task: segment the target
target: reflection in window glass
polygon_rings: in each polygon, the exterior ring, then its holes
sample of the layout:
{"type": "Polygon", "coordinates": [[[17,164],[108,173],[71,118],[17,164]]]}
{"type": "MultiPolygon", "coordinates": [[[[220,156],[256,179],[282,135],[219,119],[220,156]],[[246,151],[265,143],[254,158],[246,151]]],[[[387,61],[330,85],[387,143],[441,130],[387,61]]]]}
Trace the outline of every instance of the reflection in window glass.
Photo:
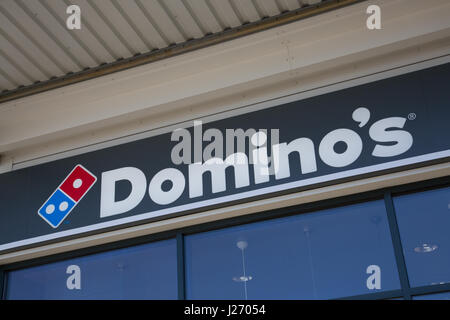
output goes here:
{"type": "Polygon", "coordinates": [[[441,292],[443,293],[438,293],[425,295],[415,296],[414,295],[413,300],[450,300],[450,292],[441,292]]]}
{"type": "Polygon", "coordinates": [[[323,299],[357,295],[380,291],[398,289],[399,283],[394,255],[383,200],[365,203],[255,223],[219,230],[186,236],[185,241],[186,277],[186,293],[188,299],[323,299]]]}
{"type": "Polygon", "coordinates": [[[176,243],[174,239],[157,242],[111,251],[24,269],[8,272],[7,278],[6,299],[177,299],[176,243]]]}
{"type": "Polygon", "coordinates": [[[405,195],[394,197],[394,201],[403,249],[407,267],[409,279],[411,286],[417,286],[439,284],[450,282],[450,239],[449,235],[450,221],[450,187],[418,193],[405,195]]]}

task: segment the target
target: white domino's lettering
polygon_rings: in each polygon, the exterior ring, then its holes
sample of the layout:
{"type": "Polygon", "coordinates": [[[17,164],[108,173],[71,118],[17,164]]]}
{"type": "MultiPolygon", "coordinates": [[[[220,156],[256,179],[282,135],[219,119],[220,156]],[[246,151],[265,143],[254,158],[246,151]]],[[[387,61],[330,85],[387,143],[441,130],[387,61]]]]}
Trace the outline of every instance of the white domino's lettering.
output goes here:
{"type": "MultiPolygon", "coordinates": [[[[227,187],[225,169],[232,166],[234,170],[234,188],[240,188],[250,186],[250,168],[247,154],[238,152],[230,155],[224,159],[218,158],[211,158],[204,162],[197,162],[188,165],[188,180],[180,170],[173,168],[166,168],[155,174],[148,183],[146,176],[140,169],[133,167],[125,167],[103,172],[101,184],[100,218],[108,217],[128,212],[138,206],[147,194],[154,203],[161,205],[168,205],[179,199],[188,185],[189,191],[189,198],[195,198],[203,196],[203,175],[208,172],[211,178],[212,193],[218,193],[226,191],[227,187]],[[116,183],[121,180],[127,180],[131,185],[131,190],[127,198],[116,202],[115,197],[116,183]],[[163,190],[162,186],[165,181],[170,181],[171,186],[170,190],[163,190]]],[[[364,148],[360,133],[348,128],[339,128],[331,131],[327,134],[317,143],[306,137],[301,137],[291,141],[272,145],[272,150],[275,180],[287,179],[292,175],[289,163],[289,155],[296,152],[299,156],[301,169],[301,174],[316,172],[318,159],[330,167],[341,168],[349,166],[359,159],[364,148]],[[345,146],[345,150],[341,152],[336,152],[335,147],[338,143],[345,146]],[[314,146],[318,145],[318,156],[314,146]]],[[[375,121],[365,133],[376,143],[370,154],[374,157],[393,157],[404,153],[410,149],[413,144],[413,138],[411,134],[403,129],[407,119],[400,117],[391,117],[375,121]]],[[[264,132],[257,132],[251,137],[251,142],[254,146],[253,155],[257,161],[253,163],[253,175],[255,184],[269,182],[269,173],[267,147],[260,147],[267,137],[264,132]]],[[[362,131],[370,121],[371,113],[367,108],[359,107],[352,113],[352,119],[358,123],[362,131]]]]}

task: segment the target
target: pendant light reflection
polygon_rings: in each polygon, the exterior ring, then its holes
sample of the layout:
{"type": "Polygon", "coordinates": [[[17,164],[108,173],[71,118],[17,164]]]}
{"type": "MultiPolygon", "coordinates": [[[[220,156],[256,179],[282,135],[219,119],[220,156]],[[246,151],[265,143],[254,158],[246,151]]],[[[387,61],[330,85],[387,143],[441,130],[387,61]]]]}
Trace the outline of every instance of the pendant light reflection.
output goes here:
{"type": "Polygon", "coordinates": [[[438,249],[438,246],[435,244],[430,244],[424,243],[414,248],[414,251],[417,253],[427,253],[432,252],[438,249]]]}
{"type": "Polygon", "coordinates": [[[252,276],[241,276],[239,277],[233,277],[233,280],[237,282],[244,282],[252,280],[252,276]]]}
{"type": "Polygon", "coordinates": [[[233,277],[233,281],[238,282],[243,282],[244,284],[244,292],[245,300],[248,300],[247,287],[247,282],[251,280],[252,280],[252,276],[250,276],[246,275],[245,260],[245,250],[248,246],[248,242],[240,240],[236,244],[236,245],[241,251],[243,273],[243,275],[238,277],[233,277]]]}

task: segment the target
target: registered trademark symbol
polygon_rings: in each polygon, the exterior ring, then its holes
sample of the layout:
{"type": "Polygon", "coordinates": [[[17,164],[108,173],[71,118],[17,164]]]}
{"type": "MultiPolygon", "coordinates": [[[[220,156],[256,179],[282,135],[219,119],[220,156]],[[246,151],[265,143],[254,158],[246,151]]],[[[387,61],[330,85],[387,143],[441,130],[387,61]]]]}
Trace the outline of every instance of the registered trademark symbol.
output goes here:
{"type": "Polygon", "coordinates": [[[409,115],[408,113],[408,118],[409,120],[413,120],[416,119],[416,114],[414,113],[410,113],[409,115]]]}

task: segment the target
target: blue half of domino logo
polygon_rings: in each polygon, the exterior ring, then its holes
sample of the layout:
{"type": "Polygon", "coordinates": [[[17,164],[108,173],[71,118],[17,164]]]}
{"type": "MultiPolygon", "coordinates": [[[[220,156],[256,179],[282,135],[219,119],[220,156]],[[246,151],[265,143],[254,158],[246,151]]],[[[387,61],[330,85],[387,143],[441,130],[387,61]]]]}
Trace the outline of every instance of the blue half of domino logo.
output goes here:
{"type": "Polygon", "coordinates": [[[57,189],[43,205],[38,211],[39,215],[53,227],[55,228],[59,226],[61,223],[67,216],[76,204],[72,199],[61,191],[62,190],[57,189]]]}

